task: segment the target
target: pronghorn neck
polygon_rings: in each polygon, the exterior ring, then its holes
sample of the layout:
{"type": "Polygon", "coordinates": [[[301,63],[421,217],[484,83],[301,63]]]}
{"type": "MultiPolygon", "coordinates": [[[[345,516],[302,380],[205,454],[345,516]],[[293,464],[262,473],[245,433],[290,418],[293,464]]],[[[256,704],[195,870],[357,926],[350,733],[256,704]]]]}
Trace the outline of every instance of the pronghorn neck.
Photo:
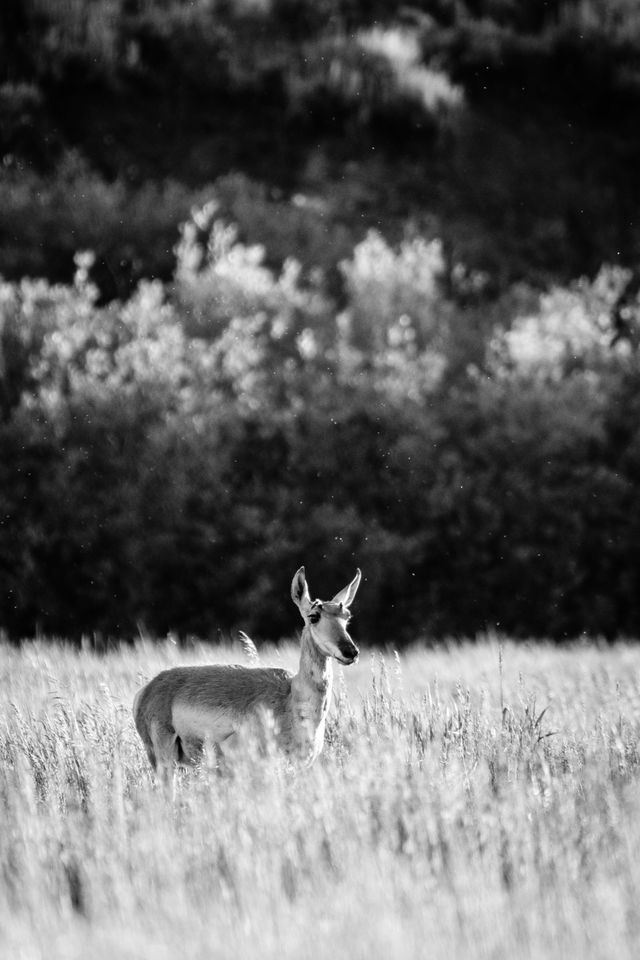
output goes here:
{"type": "Polygon", "coordinates": [[[299,670],[292,682],[292,694],[294,709],[300,719],[304,717],[306,722],[312,724],[308,731],[323,724],[330,702],[333,675],[331,659],[323,654],[312,639],[309,627],[305,625],[301,638],[301,652],[299,670]]]}
{"type": "Polygon", "coordinates": [[[291,693],[291,702],[294,740],[301,757],[309,765],[323,749],[325,721],[329,706],[332,683],[332,666],[330,658],[321,653],[312,638],[309,628],[306,624],[301,637],[301,653],[299,670],[292,680],[291,693]]]}
{"type": "Polygon", "coordinates": [[[296,678],[299,686],[304,688],[308,693],[316,692],[321,699],[330,693],[333,675],[331,659],[321,652],[313,640],[308,625],[304,626],[301,638],[301,652],[299,670],[296,678]]]}

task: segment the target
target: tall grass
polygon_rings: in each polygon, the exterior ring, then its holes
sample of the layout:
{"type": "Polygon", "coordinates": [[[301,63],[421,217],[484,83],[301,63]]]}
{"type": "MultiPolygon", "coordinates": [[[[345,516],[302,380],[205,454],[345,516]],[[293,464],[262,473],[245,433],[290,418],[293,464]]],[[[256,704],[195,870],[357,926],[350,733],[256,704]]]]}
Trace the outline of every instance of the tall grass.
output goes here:
{"type": "MultiPolygon", "coordinates": [[[[170,645],[123,648],[106,656],[41,642],[0,649],[0,951],[23,958],[269,958],[636,957],[640,919],[640,814],[638,733],[640,729],[640,650],[623,644],[610,649],[504,646],[491,642],[430,651],[414,649],[401,658],[373,656],[337,676],[337,694],[324,754],[310,772],[295,772],[278,758],[256,750],[223,775],[205,769],[180,780],[174,804],[156,788],[131,721],[130,701],[142,678],[169,664],[243,658],[241,649],[181,651],[170,645]]],[[[295,647],[261,655],[265,662],[295,663],[295,647]]]]}

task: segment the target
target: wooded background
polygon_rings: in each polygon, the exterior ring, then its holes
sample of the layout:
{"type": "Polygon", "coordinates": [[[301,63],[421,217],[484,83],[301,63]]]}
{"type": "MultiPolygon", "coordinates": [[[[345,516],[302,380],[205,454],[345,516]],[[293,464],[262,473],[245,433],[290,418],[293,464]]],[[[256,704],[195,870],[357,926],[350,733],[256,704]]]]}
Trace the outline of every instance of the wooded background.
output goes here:
{"type": "Polygon", "coordinates": [[[493,627],[516,636],[640,635],[640,219],[640,11],[633,0],[427,0],[411,4],[349,0],[4,0],[0,12],[0,623],[12,638],[38,633],[126,638],[139,632],[216,637],[240,627],[268,639],[292,633],[297,617],[287,598],[291,574],[304,562],[313,590],[326,596],[363,568],[354,632],[369,642],[400,644],[422,637],[469,636],[493,627]]]}

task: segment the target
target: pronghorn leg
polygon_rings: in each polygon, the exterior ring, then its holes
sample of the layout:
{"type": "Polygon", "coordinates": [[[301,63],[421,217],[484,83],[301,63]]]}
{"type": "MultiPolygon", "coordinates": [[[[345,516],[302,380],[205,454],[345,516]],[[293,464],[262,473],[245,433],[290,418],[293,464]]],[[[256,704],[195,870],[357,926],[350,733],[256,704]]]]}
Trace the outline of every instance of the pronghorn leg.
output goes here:
{"type": "Polygon", "coordinates": [[[150,726],[150,735],[156,762],[155,767],[158,777],[165,789],[170,790],[172,797],[174,796],[174,782],[175,764],[179,758],[178,754],[179,748],[175,730],[170,725],[155,721],[150,726]]]}
{"type": "Polygon", "coordinates": [[[177,750],[178,754],[177,759],[178,763],[184,766],[195,766],[202,760],[204,753],[204,744],[202,739],[195,737],[177,737],[177,750]]]}
{"type": "Polygon", "coordinates": [[[202,763],[202,766],[211,772],[219,774],[224,774],[230,771],[235,750],[238,743],[238,734],[231,734],[222,741],[216,741],[209,739],[194,741],[194,743],[187,741],[185,748],[188,758],[187,762],[196,763],[202,763]]]}
{"type": "Polygon", "coordinates": [[[156,771],[157,769],[157,762],[155,752],[150,742],[149,744],[145,744],[146,749],[149,761],[153,770],[156,771]]]}

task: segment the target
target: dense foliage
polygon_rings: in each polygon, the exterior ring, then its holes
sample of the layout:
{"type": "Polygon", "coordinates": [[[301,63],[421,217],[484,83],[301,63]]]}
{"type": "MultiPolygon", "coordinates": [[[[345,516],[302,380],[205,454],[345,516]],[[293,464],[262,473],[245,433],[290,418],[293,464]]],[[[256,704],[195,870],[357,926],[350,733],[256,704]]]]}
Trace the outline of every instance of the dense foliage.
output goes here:
{"type": "Polygon", "coordinates": [[[557,635],[634,633],[640,629],[640,358],[637,351],[640,307],[630,271],[604,267],[596,277],[538,295],[520,286],[488,308],[475,302],[486,278],[459,265],[448,266],[441,244],[413,235],[394,248],[372,231],[339,266],[343,289],[338,303],[323,275],[288,259],[280,270],[268,268],[263,247],[242,244],[213,201],[196,211],[182,229],[172,283],[143,282],[128,300],[99,305],[89,254],[79,254],[73,287],[26,280],[0,287],[0,519],[0,622],[14,634],[43,630],[127,635],[139,629],[213,635],[240,625],[260,636],[278,637],[293,628],[287,585],[301,562],[324,594],[357,564],[366,574],[358,628],[373,641],[399,643],[418,634],[471,634],[493,624],[518,634],[557,635]]]}
{"type": "Polygon", "coordinates": [[[358,564],[368,578],[361,627],[378,642],[426,634],[473,633],[490,624],[521,634],[634,633],[640,629],[640,475],[637,264],[640,236],[632,214],[640,202],[637,111],[640,86],[640,18],[633,0],[423,0],[412,4],[342,0],[4,0],[0,10],[0,522],[0,624],[15,635],[36,630],[120,634],[142,629],[211,635],[240,625],[272,638],[292,629],[286,597],[290,575],[302,561],[323,593],[358,564]]]}
{"type": "Polygon", "coordinates": [[[305,264],[335,267],[374,226],[392,243],[400,240],[407,220],[431,237],[441,237],[456,259],[488,272],[500,289],[520,278],[544,285],[594,271],[615,256],[633,264],[640,249],[640,232],[629,212],[640,204],[638,109],[640,85],[640,18],[635,0],[423,0],[408,5],[394,0],[59,0],[3,0],[0,22],[0,273],[14,280],[26,274],[69,282],[76,250],[92,248],[96,254],[93,276],[106,298],[127,296],[141,277],[171,278],[170,252],[179,223],[206,198],[203,188],[214,184],[247,243],[265,243],[273,259],[294,255],[305,264]]]}

